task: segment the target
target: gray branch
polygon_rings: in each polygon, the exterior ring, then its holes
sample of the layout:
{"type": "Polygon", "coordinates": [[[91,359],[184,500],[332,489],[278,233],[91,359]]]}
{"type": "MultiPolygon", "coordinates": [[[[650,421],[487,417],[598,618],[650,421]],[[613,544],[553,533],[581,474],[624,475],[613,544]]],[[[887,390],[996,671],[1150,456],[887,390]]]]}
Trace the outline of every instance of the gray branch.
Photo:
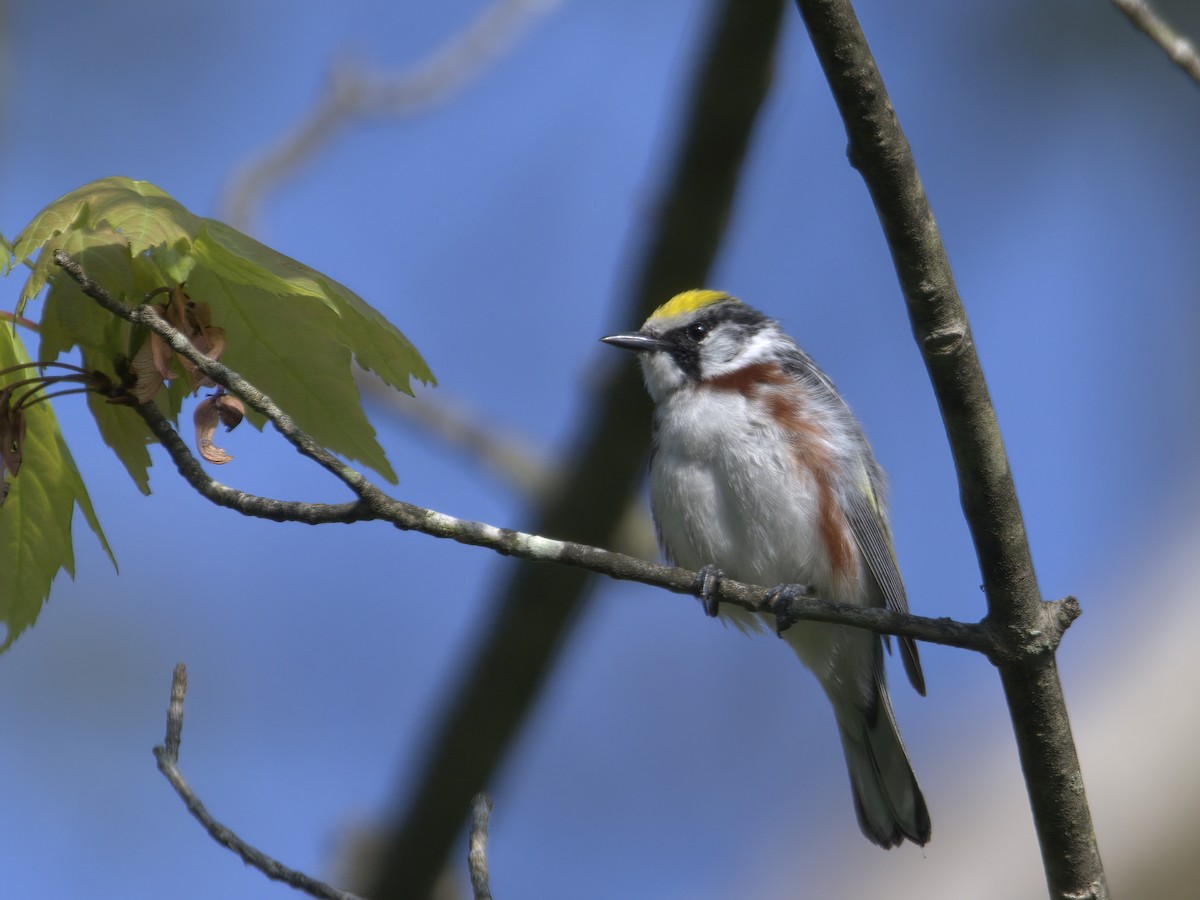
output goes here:
{"type": "Polygon", "coordinates": [[[1146,0],[1112,0],[1115,6],[1129,19],[1132,24],[1144,33],[1162,49],[1171,60],[1196,82],[1200,85],[1200,57],[1193,42],[1178,32],[1157,14],[1146,0]]]}
{"type": "Polygon", "coordinates": [[[987,623],[1002,649],[994,653],[1008,702],[1051,895],[1056,898],[1107,898],[1108,891],[1053,653],[1055,641],[1038,646],[1046,618],[1012,476],[994,410],[944,246],[905,137],[850,0],[796,0],[848,133],[850,163],[860,171],[874,202],[906,298],[914,335],[923,355],[939,405],[956,466],[963,508],[976,548],[988,601],[987,623]]]}
{"type": "Polygon", "coordinates": [[[246,842],[230,829],[216,820],[196,796],[184,778],[178,767],[187,679],[186,666],[179,662],[174,671],[164,744],[153,749],[158,767],[180,797],[189,811],[217,843],[238,855],[246,864],[255,868],[271,879],[282,882],[311,896],[328,900],[361,900],[356,895],[342,891],[303,873],[286,866],[246,842]]]}
{"type": "MultiPolygon", "coordinates": [[[[136,410],[167,451],[183,478],[208,500],[249,516],[310,524],[345,523],[368,520],[385,521],[404,531],[414,531],[534,562],[552,562],[665,589],[676,593],[695,595],[699,581],[697,573],[574,542],[563,541],[454,517],[395,499],[343,463],[307,435],[260,390],[233,371],[197,351],[187,338],[147,305],[129,307],[114,298],[61,249],[53,257],[92,299],[126,321],[152,329],[212,380],[260,411],[299,451],[339,477],[359,495],[359,500],[344,504],[322,504],[277,500],[237,491],[212,479],[165,417],[152,403],[135,405],[136,410]]],[[[993,657],[1022,652],[1023,645],[1014,647],[1000,640],[988,623],[970,623],[898,613],[885,608],[862,607],[811,597],[797,597],[783,610],[767,601],[767,588],[722,579],[713,595],[716,600],[768,615],[779,613],[801,620],[842,624],[981,652],[993,657]]],[[[1078,612],[1078,604],[1069,598],[1057,604],[1040,604],[1037,632],[1029,637],[1036,647],[1055,646],[1078,612]]]]}

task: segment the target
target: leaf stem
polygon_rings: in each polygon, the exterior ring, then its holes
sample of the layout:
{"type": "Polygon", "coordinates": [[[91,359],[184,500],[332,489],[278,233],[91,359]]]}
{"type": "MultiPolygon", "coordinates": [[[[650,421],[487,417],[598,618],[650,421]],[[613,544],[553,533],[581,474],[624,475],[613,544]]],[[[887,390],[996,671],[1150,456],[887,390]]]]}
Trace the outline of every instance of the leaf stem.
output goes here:
{"type": "Polygon", "coordinates": [[[0,320],[10,321],[27,329],[34,332],[40,332],[40,324],[33,320],[9,311],[0,310],[0,320]]]}
{"type": "Polygon", "coordinates": [[[65,390],[51,394],[47,394],[32,400],[27,399],[46,386],[43,384],[28,392],[19,399],[15,405],[15,408],[24,410],[45,401],[70,395],[90,393],[94,392],[94,388],[88,386],[65,390]]]}
{"type": "Polygon", "coordinates": [[[83,375],[89,375],[89,370],[71,364],[54,361],[34,361],[14,365],[0,370],[0,376],[4,376],[30,368],[59,368],[74,372],[83,375]]]}

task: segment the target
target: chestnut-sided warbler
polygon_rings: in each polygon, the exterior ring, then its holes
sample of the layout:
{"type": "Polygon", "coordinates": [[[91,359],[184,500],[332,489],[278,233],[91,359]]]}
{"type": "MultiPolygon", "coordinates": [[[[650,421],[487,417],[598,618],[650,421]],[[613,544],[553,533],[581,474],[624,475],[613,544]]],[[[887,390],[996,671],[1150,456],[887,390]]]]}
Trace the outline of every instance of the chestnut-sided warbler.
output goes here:
{"type": "MultiPolygon", "coordinates": [[[[908,607],[884,507],[884,477],[861,427],[829,379],[775,321],[726,294],[706,289],[683,292],[658,308],[637,332],[604,337],[602,341],[638,353],[649,393],[655,403],[650,474],[653,513],[663,550],[675,564],[701,572],[704,596],[721,575],[754,585],[773,586],[776,598],[810,592],[824,599],[907,612],[908,607]]],[[[865,836],[885,848],[908,839],[924,846],[932,833],[929,814],[898,731],[885,682],[881,637],[867,630],[801,620],[781,633],[804,663],[816,675],[835,709],[858,819],[865,836]]],[[[909,679],[922,696],[926,690],[914,641],[903,637],[898,643],[909,679]]],[[[719,613],[745,630],[762,630],[770,620],[727,605],[719,613]]]]}

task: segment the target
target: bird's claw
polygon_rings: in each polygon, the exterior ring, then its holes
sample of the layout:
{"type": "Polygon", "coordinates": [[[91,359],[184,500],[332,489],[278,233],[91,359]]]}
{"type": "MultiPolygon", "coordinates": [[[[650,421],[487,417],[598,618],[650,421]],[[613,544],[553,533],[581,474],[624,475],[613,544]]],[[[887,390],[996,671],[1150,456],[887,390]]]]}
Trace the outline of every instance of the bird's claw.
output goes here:
{"type": "Polygon", "coordinates": [[[769,590],[764,597],[766,608],[775,615],[777,636],[782,637],[785,631],[798,621],[793,608],[793,601],[810,594],[811,590],[807,585],[793,584],[780,584],[769,590]]]}
{"type": "Polygon", "coordinates": [[[706,615],[710,617],[717,617],[719,612],[719,599],[715,595],[720,583],[724,576],[723,572],[716,566],[712,564],[707,564],[698,570],[695,589],[696,594],[703,604],[706,615]]]}

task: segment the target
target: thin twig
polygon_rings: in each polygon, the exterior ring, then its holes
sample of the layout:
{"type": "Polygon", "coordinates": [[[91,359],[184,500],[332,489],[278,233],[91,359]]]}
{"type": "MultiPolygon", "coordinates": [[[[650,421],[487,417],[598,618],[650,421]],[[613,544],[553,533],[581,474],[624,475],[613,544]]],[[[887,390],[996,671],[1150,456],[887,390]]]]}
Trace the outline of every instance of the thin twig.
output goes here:
{"type": "Polygon", "coordinates": [[[483,9],[476,19],[417,64],[394,75],[380,76],[344,65],[332,71],[325,95],[277,144],[243,166],[224,190],[225,219],[241,230],[251,230],[263,197],[302,167],[351,123],[362,118],[401,118],[425,109],[466,86],[515,43],[536,21],[556,7],[561,0],[497,0],[483,9]]]}
{"type": "Polygon", "coordinates": [[[1133,25],[1143,32],[1161,48],[1169,58],[1196,82],[1200,85],[1200,56],[1191,40],[1178,32],[1157,14],[1145,0],[1112,0],[1113,4],[1126,16],[1133,25]]]}
{"type": "Polygon", "coordinates": [[[487,854],[489,817],[493,807],[491,799],[485,793],[478,793],[472,801],[468,861],[471,883],[475,900],[492,900],[487,854]]]}
{"type": "Polygon", "coordinates": [[[360,900],[355,895],[338,889],[284,865],[246,842],[230,829],[214,819],[186,782],[178,767],[178,762],[187,683],[186,665],[179,663],[174,670],[164,744],[153,748],[158,767],[183,801],[189,812],[196,818],[215,841],[238,855],[245,863],[259,870],[270,879],[282,882],[311,896],[331,900],[360,900]]]}
{"type": "Polygon", "coordinates": [[[187,672],[185,664],[181,662],[174,668],[164,744],[161,748],[156,748],[155,753],[161,764],[177,765],[181,743],[184,708],[187,688],[187,672]]]}
{"type": "MultiPolygon", "coordinates": [[[[153,403],[134,407],[170,455],[181,475],[200,493],[213,502],[249,516],[310,524],[339,523],[373,520],[389,522],[397,528],[481,547],[534,562],[551,562],[663,588],[673,592],[694,595],[699,582],[696,572],[662,565],[580,543],[562,541],[459,518],[397,500],[340,461],[294,424],[266,395],[235,372],[198,352],[188,339],[169,325],[149,306],[130,307],[116,300],[63,251],[55,251],[55,261],[79,283],[85,294],[123,319],[152,328],[214,381],[261,412],[304,455],[309,456],[357,490],[359,501],[343,504],[317,504],[266,498],[237,491],[212,479],[153,403]]],[[[866,608],[809,597],[797,597],[784,612],[795,619],[847,625],[991,654],[998,648],[992,628],[982,622],[974,624],[902,614],[883,608],[866,608]]],[[[713,593],[714,599],[758,613],[773,614],[777,611],[766,599],[766,588],[722,579],[713,593]]],[[[1047,604],[1038,622],[1036,648],[1056,644],[1070,619],[1054,615],[1047,604]]]]}

